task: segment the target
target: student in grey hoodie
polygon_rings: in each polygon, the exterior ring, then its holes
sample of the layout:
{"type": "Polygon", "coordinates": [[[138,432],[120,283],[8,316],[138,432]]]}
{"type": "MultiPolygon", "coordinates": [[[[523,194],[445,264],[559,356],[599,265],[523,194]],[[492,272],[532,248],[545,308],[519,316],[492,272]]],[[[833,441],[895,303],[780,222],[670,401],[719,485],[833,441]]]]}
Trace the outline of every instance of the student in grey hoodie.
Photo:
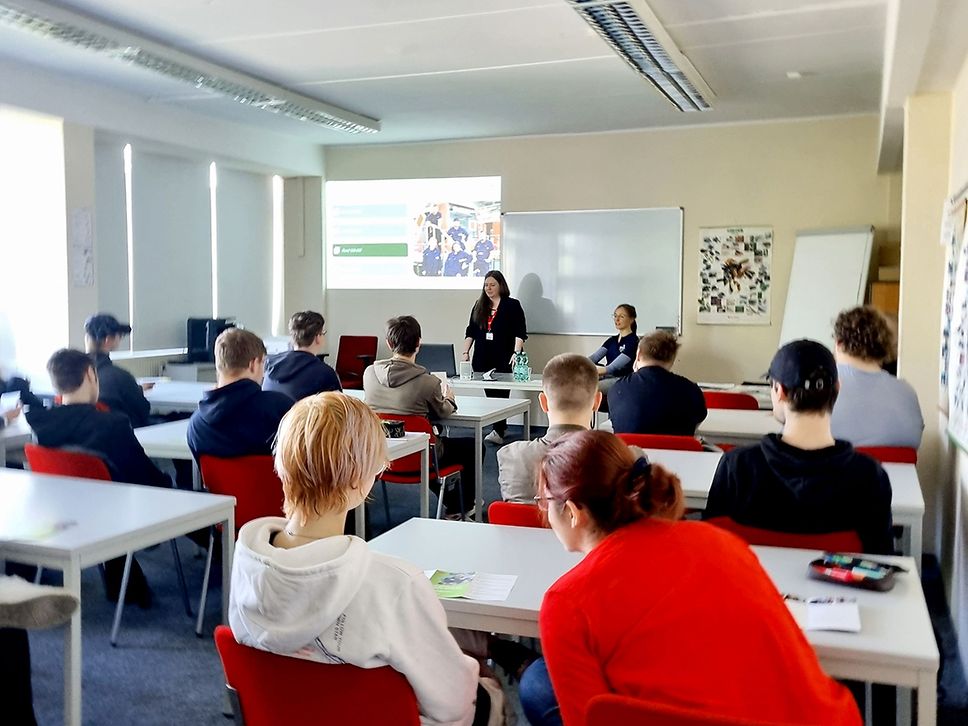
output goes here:
{"type": "MultiPolygon", "coordinates": [[[[452,389],[415,362],[421,339],[421,329],[418,321],[411,316],[400,316],[387,321],[386,342],[392,353],[391,358],[377,361],[366,369],[363,376],[364,400],[377,412],[390,414],[426,416],[433,422],[444,420],[458,409],[452,389]]],[[[465,510],[473,506],[475,491],[474,468],[474,447],[472,439],[438,437],[438,459],[441,467],[456,463],[464,466],[461,479],[465,510]]],[[[445,495],[445,505],[449,513],[459,513],[459,497],[456,490],[449,490],[445,495]]]]}
{"type": "Polygon", "coordinates": [[[318,357],[325,345],[325,320],[321,314],[313,311],[296,312],[291,316],[288,327],[292,343],[292,350],[267,357],[265,364],[265,375],[262,386],[264,391],[277,391],[285,394],[295,401],[316,393],[342,390],[339,378],[334,370],[318,357]]]}
{"type": "MultiPolygon", "coordinates": [[[[229,614],[230,627],[239,643],[271,652],[328,664],[349,664],[364,668],[390,666],[402,674],[414,690],[422,724],[459,724],[469,726],[501,705],[499,690],[484,678],[479,686],[479,662],[463,653],[447,627],[446,615],[426,575],[408,562],[372,551],[364,540],[342,534],[347,512],[363,501],[387,463],[386,440],[379,420],[363,403],[344,394],[329,392],[307,398],[297,403],[281,422],[275,452],[275,466],[283,484],[285,517],[267,517],[251,521],[240,529],[233,562],[229,614]]],[[[326,703],[320,702],[318,718],[325,721],[326,703]]],[[[387,712],[386,723],[394,723],[394,713],[387,712]]]]}

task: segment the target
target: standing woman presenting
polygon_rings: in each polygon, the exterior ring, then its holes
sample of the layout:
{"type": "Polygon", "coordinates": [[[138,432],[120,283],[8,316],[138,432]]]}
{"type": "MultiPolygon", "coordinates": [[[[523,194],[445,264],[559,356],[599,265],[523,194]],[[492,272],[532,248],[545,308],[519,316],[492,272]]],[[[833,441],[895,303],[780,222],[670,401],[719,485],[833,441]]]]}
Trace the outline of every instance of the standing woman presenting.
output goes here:
{"type": "MultiPolygon", "coordinates": [[[[466,329],[462,361],[472,360],[473,371],[480,372],[494,370],[505,373],[511,373],[514,353],[522,351],[527,337],[525,316],[519,301],[510,297],[510,291],[504,276],[500,271],[489,271],[485,277],[481,296],[472,308],[469,323],[466,329]],[[470,352],[473,346],[473,358],[470,352]]],[[[503,444],[507,426],[506,421],[494,423],[494,428],[485,440],[498,445],[503,444]]],[[[510,396],[510,390],[485,389],[485,396],[506,398],[510,396]]]]}

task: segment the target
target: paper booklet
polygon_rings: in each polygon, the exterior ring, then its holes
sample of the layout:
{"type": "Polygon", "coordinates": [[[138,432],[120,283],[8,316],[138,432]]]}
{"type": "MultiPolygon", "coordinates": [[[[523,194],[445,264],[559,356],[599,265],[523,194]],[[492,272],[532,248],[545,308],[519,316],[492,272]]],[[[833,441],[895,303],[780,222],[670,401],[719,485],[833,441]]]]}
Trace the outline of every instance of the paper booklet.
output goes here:
{"type": "Polygon", "coordinates": [[[812,598],[804,600],[788,595],[784,597],[788,608],[799,626],[805,630],[814,630],[833,631],[857,633],[861,631],[861,624],[859,607],[857,601],[851,598],[812,598]]]}
{"type": "Polygon", "coordinates": [[[469,572],[451,572],[439,570],[428,570],[424,573],[430,580],[438,597],[443,598],[459,598],[488,601],[505,601],[509,596],[517,580],[517,575],[505,575],[469,572]]]}

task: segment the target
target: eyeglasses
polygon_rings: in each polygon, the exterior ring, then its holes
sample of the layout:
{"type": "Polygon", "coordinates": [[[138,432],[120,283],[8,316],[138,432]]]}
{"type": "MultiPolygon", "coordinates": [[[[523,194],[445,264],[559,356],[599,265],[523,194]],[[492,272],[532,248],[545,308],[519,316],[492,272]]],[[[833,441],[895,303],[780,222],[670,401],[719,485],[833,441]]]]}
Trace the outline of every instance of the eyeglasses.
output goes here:
{"type": "Polygon", "coordinates": [[[534,496],[533,499],[536,504],[541,511],[548,511],[548,502],[553,501],[559,501],[557,497],[545,496],[534,496]]]}

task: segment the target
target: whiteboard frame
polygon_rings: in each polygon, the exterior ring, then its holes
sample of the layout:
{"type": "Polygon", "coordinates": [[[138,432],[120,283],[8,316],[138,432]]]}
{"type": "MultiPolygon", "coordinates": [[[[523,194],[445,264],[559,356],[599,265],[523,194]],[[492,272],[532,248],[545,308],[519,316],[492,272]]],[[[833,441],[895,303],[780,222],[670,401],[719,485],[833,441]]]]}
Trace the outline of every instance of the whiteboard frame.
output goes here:
{"type": "MultiPolygon", "coordinates": [[[[570,210],[564,209],[560,210],[510,211],[502,211],[502,241],[504,237],[503,222],[503,217],[516,215],[563,214],[571,214],[613,212],[668,211],[678,210],[679,214],[679,262],[678,276],[679,280],[678,311],[676,327],[677,337],[681,337],[683,329],[683,279],[684,257],[684,206],[669,207],[616,208],[570,210]]],[[[534,333],[534,335],[552,335],[594,337],[603,335],[609,336],[614,334],[614,329],[609,331],[546,333],[534,333]]],[[[512,265],[501,271],[506,277],[510,276],[512,265]]],[[[502,255],[506,252],[502,249],[502,255]]]]}

